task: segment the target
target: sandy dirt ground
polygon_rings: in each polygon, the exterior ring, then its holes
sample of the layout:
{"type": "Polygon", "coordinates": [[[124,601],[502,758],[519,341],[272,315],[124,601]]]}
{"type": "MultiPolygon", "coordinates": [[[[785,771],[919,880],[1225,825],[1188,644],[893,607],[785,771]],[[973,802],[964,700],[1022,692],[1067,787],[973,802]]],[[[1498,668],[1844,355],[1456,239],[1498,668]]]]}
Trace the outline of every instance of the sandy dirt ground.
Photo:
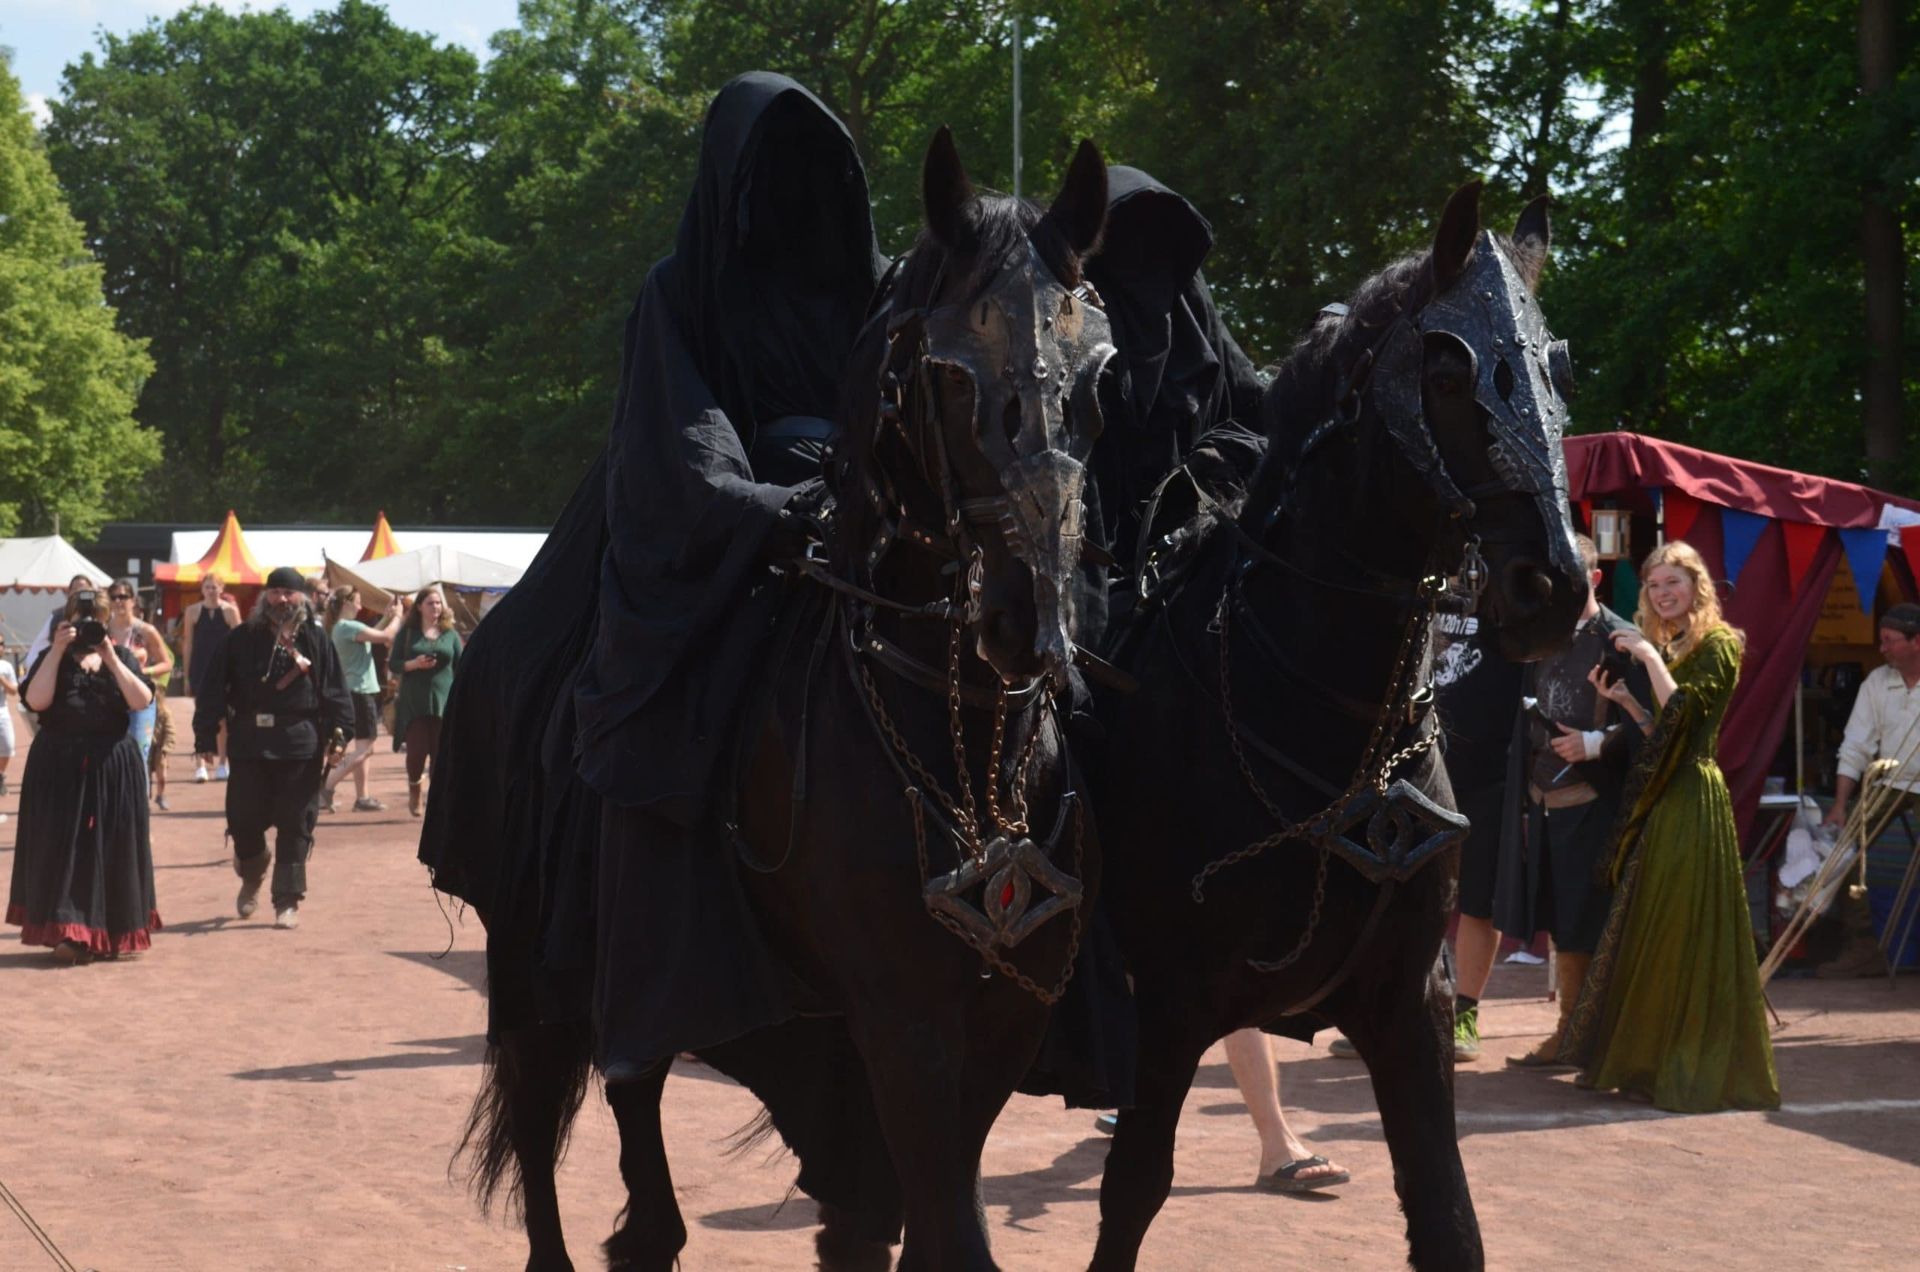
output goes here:
{"type": "MultiPolygon", "coordinates": [[[[519,1269],[524,1239],[503,1219],[480,1215],[447,1168],[479,1072],[484,1028],[481,927],[439,908],[416,861],[400,762],[381,742],[373,784],[391,812],[323,816],[300,930],[274,931],[269,909],[237,921],[218,784],[191,785],[187,760],[171,760],[173,811],[153,821],[159,900],[166,927],[145,957],[67,970],[0,933],[0,1179],[76,1267],[111,1272],[249,1269],[519,1269]]],[[[1920,1245],[1920,981],[1778,982],[1776,1045],[1787,1105],[1777,1113],[1679,1117],[1501,1065],[1549,1027],[1542,968],[1501,966],[1483,1012],[1487,1056],[1459,1070],[1460,1134],[1492,1269],[1911,1268],[1920,1245]]],[[[1337,1194],[1294,1200],[1252,1190],[1258,1144],[1217,1048],[1201,1072],[1181,1126],[1174,1193],[1151,1232],[1141,1266],[1155,1269],[1394,1268],[1404,1261],[1401,1227],[1373,1096],[1360,1064],[1281,1043],[1283,1095],[1300,1134],[1355,1175],[1337,1194]]],[[[667,1086],[665,1116],[678,1192],[691,1234],[682,1265],[690,1270],[810,1268],[813,1206],[788,1194],[794,1163],[783,1156],[726,1156],[723,1143],[756,1109],[746,1093],[698,1066],[679,1065],[667,1086]]],[[[1092,1246],[1105,1141],[1086,1114],[1018,1096],[999,1120],[985,1159],[985,1187],[996,1257],[1009,1269],[1082,1267],[1092,1246]]],[[[622,1201],[611,1116],[591,1095],[559,1184],[575,1261],[589,1269],[622,1201]]],[[[15,1215],[0,1207],[0,1271],[57,1268],[15,1215]]],[[[0,824],[0,878],[11,870],[15,821],[0,824]]],[[[17,813],[19,758],[0,812],[17,813]]]]}

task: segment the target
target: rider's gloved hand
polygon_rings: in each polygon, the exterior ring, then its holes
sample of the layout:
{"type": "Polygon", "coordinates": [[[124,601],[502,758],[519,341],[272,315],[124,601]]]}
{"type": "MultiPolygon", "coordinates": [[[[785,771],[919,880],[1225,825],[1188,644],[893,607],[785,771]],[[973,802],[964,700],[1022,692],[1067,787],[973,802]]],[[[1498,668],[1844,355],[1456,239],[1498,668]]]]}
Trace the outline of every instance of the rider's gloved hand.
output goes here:
{"type": "Polygon", "coordinates": [[[770,563],[790,560],[803,556],[809,543],[823,540],[823,530],[819,517],[829,500],[823,481],[811,479],[795,488],[787,503],[780,511],[763,547],[763,555],[770,563]]]}

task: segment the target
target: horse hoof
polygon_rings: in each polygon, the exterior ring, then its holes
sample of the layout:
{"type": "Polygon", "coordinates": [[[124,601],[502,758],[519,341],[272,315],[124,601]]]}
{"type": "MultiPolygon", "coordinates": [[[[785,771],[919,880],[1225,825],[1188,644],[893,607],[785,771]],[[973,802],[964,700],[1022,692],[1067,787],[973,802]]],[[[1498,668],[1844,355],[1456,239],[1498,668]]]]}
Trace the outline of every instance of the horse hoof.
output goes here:
{"type": "Polygon", "coordinates": [[[890,1272],[894,1264],[891,1243],[861,1233],[859,1223],[854,1213],[833,1204],[822,1202],[819,1207],[821,1225],[814,1235],[819,1272],[890,1272]]]}
{"type": "Polygon", "coordinates": [[[893,1265],[892,1248],[885,1244],[823,1230],[815,1234],[818,1272],[891,1272],[893,1265]]]}

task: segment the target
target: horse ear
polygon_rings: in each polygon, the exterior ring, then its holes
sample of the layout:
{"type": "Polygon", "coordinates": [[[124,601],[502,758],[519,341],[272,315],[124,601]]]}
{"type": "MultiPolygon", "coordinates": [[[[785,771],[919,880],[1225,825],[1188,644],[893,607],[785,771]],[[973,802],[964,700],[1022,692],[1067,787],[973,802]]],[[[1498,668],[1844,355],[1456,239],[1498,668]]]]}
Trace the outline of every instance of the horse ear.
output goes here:
{"type": "Polygon", "coordinates": [[[923,163],[922,185],[923,208],[928,229],[936,240],[949,249],[958,249],[964,245],[965,227],[962,211],[974,197],[974,189],[961,161],[949,127],[943,124],[933,136],[923,163]]]}
{"type": "Polygon", "coordinates": [[[1106,165],[1098,149],[1091,140],[1083,138],[1070,165],[1063,187],[1051,206],[1050,213],[1063,232],[1069,245],[1078,256],[1085,258],[1097,248],[1105,225],[1108,208],[1108,185],[1106,165]]]}
{"type": "Polygon", "coordinates": [[[1549,219],[1550,195],[1541,195],[1529,203],[1518,218],[1512,236],[1523,279],[1530,292],[1536,290],[1540,276],[1548,260],[1550,248],[1550,223],[1549,219]]]}
{"type": "Polygon", "coordinates": [[[1431,253],[1431,263],[1435,294],[1445,293],[1465,271],[1474,250],[1480,229],[1479,202],[1484,182],[1477,179],[1459,188],[1449,199],[1442,214],[1431,253]]]}

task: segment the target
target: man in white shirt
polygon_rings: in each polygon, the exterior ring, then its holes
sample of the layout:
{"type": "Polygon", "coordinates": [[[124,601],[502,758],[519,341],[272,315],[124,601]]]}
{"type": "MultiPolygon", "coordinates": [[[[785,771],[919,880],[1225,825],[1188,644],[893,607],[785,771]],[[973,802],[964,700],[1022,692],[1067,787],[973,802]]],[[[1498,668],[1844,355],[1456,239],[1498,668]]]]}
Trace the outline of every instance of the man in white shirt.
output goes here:
{"type": "MultiPolygon", "coordinates": [[[[1878,642],[1885,664],[1867,675],[1859,688],[1838,753],[1835,799],[1824,820],[1832,826],[1844,825],[1868,767],[1877,759],[1900,759],[1903,765],[1888,778],[1891,785],[1908,793],[1920,791],[1920,638],[1920,605],[1904,603],[1892,607],[1879,619],[1878,642]]],[[[1844,893],[1833,909],[1848,939],[1838,955],[1816,967],[1816,974],[1826,979],[1885,974],[1885,963],[1873,931],[1869,908],[1863,896],[1844,893]]]]}
{"type": "Polygon", "coordinates": [[[1905,758],[1904,766],[1890,778],[1893,785],[1912,793],[1920,788],[1920,714],[1920,605],[1904,603],[1891,607],[1880,619],[1877,642],[1886,664],[1866,676],[1858,692],[1839,748],[1835,800],[1825,819],[1829,824],[1843,825],[1863,774],[1876,758],[1905,758]]]}

